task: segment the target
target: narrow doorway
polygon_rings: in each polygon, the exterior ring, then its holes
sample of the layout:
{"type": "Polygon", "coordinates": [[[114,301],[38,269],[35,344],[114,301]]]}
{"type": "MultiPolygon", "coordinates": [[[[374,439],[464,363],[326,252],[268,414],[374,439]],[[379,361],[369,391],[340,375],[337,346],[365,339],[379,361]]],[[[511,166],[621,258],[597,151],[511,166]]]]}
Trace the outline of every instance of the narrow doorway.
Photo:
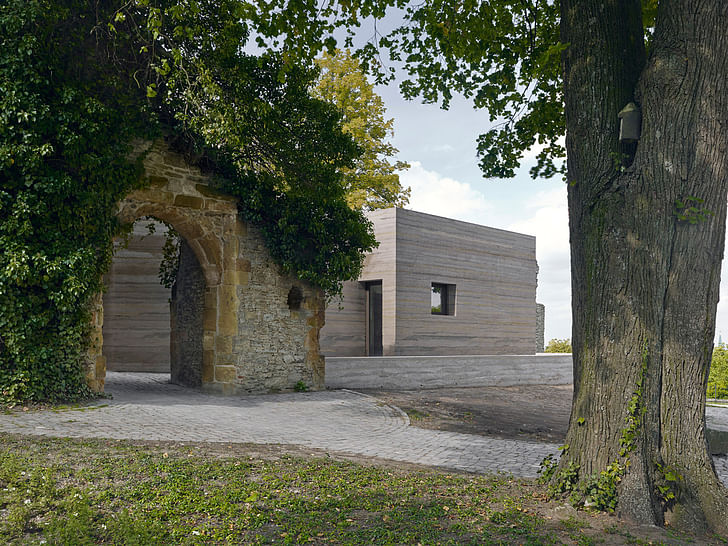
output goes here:
{"type": "Polygon", "coordinates": [[[366,293],[367,325],[366,331],[367,343],[367,356],[382,356],[383,352],[382,337],[382,281],[365,282],[366,293]]]}
{"type": "Polygon", "coordinates": [[[164,250],[167,228],[163,223],[144,219],[136,222],[127,241],[118,241],[111,267],[105,279],[107,289],[103,297],[104,313],[103,338],[103,352],[106,358],[108,371],[125,372],[135,372],[170,373],[170,289],[161,284],[158,277],[164,250]]]}

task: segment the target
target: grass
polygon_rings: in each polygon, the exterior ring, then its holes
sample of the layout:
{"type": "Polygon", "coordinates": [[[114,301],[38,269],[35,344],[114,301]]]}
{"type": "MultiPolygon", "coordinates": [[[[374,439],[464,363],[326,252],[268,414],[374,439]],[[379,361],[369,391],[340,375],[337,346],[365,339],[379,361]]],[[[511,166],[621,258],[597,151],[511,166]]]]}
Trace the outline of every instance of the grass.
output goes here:
{"type": "Polygon", "coordinates": [[[429,417],[429,413],[425,412],[412,408],[405,408],[404,410],[410,419],[416,421],[425,419],[429,417]]]}
{"type": "MultiPolygon", "coordinates": [[[[0,441],[0,544],[140,544],[562,544],[613,544],[612,538],[629,536],[633,543],[649,544],[626,533],[618,535],[592,525],[594,516],[572,512],[564,519],[550,516],[540,485],[502,475],[489,477],[365,465],[323,457],[286,455],[280,448],[206,444],[142,443],[102,440],[47,439],[5,435],[0,441]]],[[[620,521],[611,516],[599,516],[615,528],[620,521]]]]}

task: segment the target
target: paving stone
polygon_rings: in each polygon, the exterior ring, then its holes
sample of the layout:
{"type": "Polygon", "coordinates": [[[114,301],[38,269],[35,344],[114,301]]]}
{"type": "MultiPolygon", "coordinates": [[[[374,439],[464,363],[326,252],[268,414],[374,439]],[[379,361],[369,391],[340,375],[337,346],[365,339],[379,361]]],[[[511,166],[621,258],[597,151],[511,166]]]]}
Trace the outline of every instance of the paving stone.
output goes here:
{"type": "MultiPolygon", "coordinates": [[[[406,414],[367,395],[345,390],[238,397],[223,397],[169,384],[166,374],[120,373],[108,372],[106,391],[113,394],[113,399],[97,401],[84,411],[64,410],[44,410],[0,415],[0,431],[40,436],[271,444],[291,444],[349,454],[362,455],[478,473],[506,472],[521,477],[536,477],[541,460],[547,455],[557,453],[557,445],[415,428],[410,426],[406,414]]],[[[719,477],[728,487],[728,456],[715,456],[714,460],[719,477]]]]}

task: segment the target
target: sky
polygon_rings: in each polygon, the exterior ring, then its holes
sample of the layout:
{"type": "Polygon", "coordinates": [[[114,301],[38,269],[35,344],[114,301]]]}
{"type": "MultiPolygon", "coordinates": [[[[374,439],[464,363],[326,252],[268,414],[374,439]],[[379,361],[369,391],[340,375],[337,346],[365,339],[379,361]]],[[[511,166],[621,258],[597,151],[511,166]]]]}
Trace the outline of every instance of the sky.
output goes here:
{"type": "MultiPolygon", "coordinates": [[[[491,127],[487,112],[477,111],[464,99],[454,100],[448,112],[437,106],[402,100],[395,85],[375,88],[387,105],[387,118],[394,118],[394,135],[392,142],[399,151],[398,158],[411,164],[411,169],[400,174],[400,182],[412,190],[408,208],[418,211],[536,236],[536,256],[539,267],[537,295],[536,301],[545,305],[545,340],[571,338],[571,301],[569,245],[566,185],[558,176],[551,180],[531,179],[527,171],[534,162],[535,153],[528,155],[516,177],[508,180],[484,179],[478,166],[476,151],[477,136],[491,127]]],[[[724,266],[717,319],[716,340],[728,341],[728,281],[724,266]]]]}

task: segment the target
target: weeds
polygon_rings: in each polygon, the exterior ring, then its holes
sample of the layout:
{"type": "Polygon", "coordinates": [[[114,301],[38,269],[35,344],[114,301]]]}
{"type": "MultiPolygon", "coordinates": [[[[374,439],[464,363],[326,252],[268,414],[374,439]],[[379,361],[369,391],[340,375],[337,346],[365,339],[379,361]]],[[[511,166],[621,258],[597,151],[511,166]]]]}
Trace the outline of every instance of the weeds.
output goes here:
{"type": "Polygon", "coordinates": [[[445,473],[434,470],[408,471],[363,465],[326,458],[295,458],[269,449],[267,457],[250,456],[244,447],[166,444],[136,444],[122,441],[34,439],[7,435],[0,440],[0,544],[121,544],[132,545],[179,544],[438,544],[594,544],[595,529],[573,518],[559,524],[538,513],[545,491],[531,482],[504,476],[478,476],[445,473]]]}

